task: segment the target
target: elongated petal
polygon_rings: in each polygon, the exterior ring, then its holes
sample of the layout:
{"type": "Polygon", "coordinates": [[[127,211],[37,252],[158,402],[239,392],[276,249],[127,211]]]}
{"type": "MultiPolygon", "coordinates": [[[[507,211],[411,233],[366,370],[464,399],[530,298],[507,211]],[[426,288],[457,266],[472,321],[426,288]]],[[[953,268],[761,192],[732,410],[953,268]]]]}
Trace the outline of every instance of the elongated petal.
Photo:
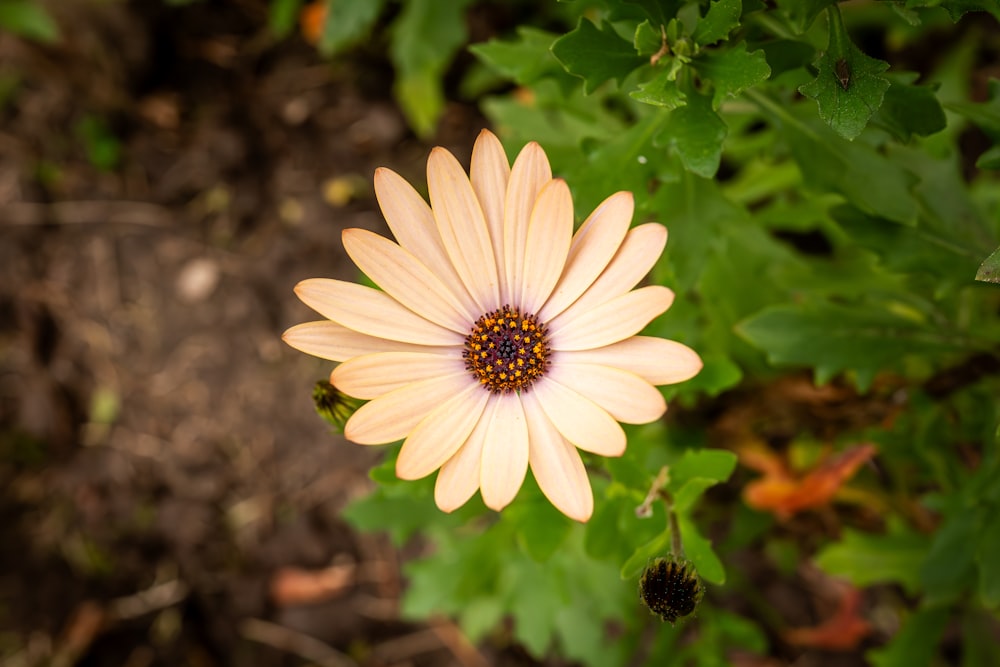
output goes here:
{"type": "Polygon", "coordinates": [[[525,249],[523,281],[520,287],[520,297],[518,301],[527,312],[536,313],[552,292],[562,273],[570,247],[573,231],[573,201],[568,187],[563,179],[552,179],[542,189],[531,212],[525,249]]]}
{"type": "Polygon", "coordinates": [[[452,457],[467,440],[483,414],[490,393],[473,384],[449,398],[418,423],[405,440],[396,463],[396,472],[399,479],[416,480],[431,474],[452,457]]]}
{"type": "Polygon", "coordinates": [[[380,168],[375,171],[374,182],[376,196],[386,222],[397,242],[440,279],[442,283],[448,286],[450,292],[463,304],[467,312],[478,310],[452,264],[441,239],[431,208],[408,182],[390,169],[380,168]]]}
{"type": "Polygon", "coordinates": [[[584,293],[604,270],[620,247],[628,230],[634,211],[634,199],[631,193],[623,191],[611,195],[594,210],[573,237],[565,268],[552,294],[538,313],[542,321],[550,320],[563,311],[584,293]]]}
{"type": "Polygon", "coordinates": [[[406,437],[422,420],[445,401],[472,386],[476,386],[466,371],[410,384],[373,399],[359,408],[345,424],[344,434],[347,439],[359,444],[367,445],[391,443],[406,437]]]}
{"type": "Polygon", "coordinates": [[[326,320],[304,323],[291,327],[282,334],[283,340],[292,347],[303,352],[325,359],[338,362],[347,360],[356,356],[382,352],[396,351],[401,352],[419,352],[437,349],[409,343],[405,343],[367,335],[349,329],[335,322],[326,320]]]}
{"type": "Polygon", "coordinates": [[[664,286],[652,285],[626,293],[587,311],[580,311],[574,308],[564,315],[575,314],[575,319],[557,317],[558,326],[552,325],[549,337],[553,350],[581,350],[605,346],[618,342],[636,334],[653,319],[667,310],[673,302],[673,292],[664,286]]]}
{"type": "Polygon", "coordinates": [[[623,370],[607,366],[559,362],[552,365],[548,377],[587,398],[605,410],[619,422],[634,424],[645,424],[659,419],[667,409],[665,400],[657,389],[636,374],[623,370]]]}
{"type": "Polygon", "coordinates": [[[479,489],[483,447],[490,428],[492,411],[489,403],[466,442],[441,468],[435,483],[435,502],[441,511],[452,512],[465,504],[479,489]]]}
{"type": "Polygon", "coordinates": [[[523,281],[522,277],[524,269],[524,252],[527,240],[530,217],[541,188],[552,178],[551,168],[544,152],[536,142],[530,142],[521,150],[512,167],[505,198],[504,215],[504,248],[503,252],[506,283],[510,292],[504,295],[504,303],[515,303],[519,295],[514,292],[523,281]]]}
{"type": "Polygon", "coordinates": [[[532,472],[543,493],[556,508],[572,519],[582,522],[589,520],[593,511],[593,495],[587,473],[577,449],[561,436],[531,392],[521,397],[529,432],[529,461],[532,472]]]}
{"type": "Polygon", "coordinates": [[[383,292],[362,285],[329,279],[309,279],[301,282],[295,288],[296,293],[304,303],[325,317],[353,330],[372,336],[422,345],[446,345],[463,344],[464,335],[433,323],[417,315],[383,292]]]}
{"type": "Polygon", "coordinates": [[[524,413],[520,399],[515,392],[493,397],[491,401],[492,405],[491,425],[486,435],[482,456],[482,464],[480,474],[480,486],[484,503],[491,509],[499,511],[512,501],[521,487],[527,471],[529,452],[529,436],[524,413]]]}
{"type": "Polygon", "coordinates": [[[562,322],[575,318],[581,313],[591,310],[614,298],[626,293],[636,285],[649,271],[662,253],[667,237],[666,228],[657,223],[648,223],[635,228],[630,231],[612,260],[598,278],[578,299],[559,315],[553,318],[549,327],[550,332],[560,327],[562,322]]]}
{"type": "Polygon", "coordinates": [[[700,356],[690,348],[678,342],[654,337],[635,336],[604,347],[570,352],[559,352],[552,360],[553,365],[564,362],[595,364],[620,368],[636,374],[652,384],[657,385],[671,384],[685,381],[697,375],[703,365],[700,356]]]}
{"type": "Polygon", "coordinates": [[[432,150],[427,165],[428,186],[432,209],[442,241],[451,261],[479,309],[480,313],[488,311],[500,305],[499,282],[494,254],[485,218],[469,179],[454,156],[446,150],[438,147],[432,150]]]}
{"type": "Polygon", "coordinates": [[[439,348],[439,353],[385,352],[365,355],[349,359],[335,368],[331,376],[331,383],[348,395],[362,399],[372,399],[412,383],[448,375],[458,374],[465,370],[460,350],[454,349],[449,355],[446,348],[439,348]]]}
{"type": "Polygon", "coordinates": [[[502,145],[497,137],[487,130],[482,130],[474,145],[470,168],[470,179],[486,220],[498,272],[501,294],[507,295],[503,253],[503,238],[504,204],[510,173],[510,166],[502,145]]]}
{"type": "Polygon", "coordinates": [[[358,268],[387,293],[408,309],[430,321],[466,335],[470,325],[479,315],[466,310],[462,304],[434,274],[410,253],[403,248],[383,237],[363,229],[346,229],[342,236],[345,249],[358,268]]]}
{"type": "Polygon", "coordinates": [[[570,443],[583,450],[604,456],[619,456],[624,452],[626,445],[626,436],[620,425],[604,410],[592,401],[563,385],[544,376],[532,386],[532,393],[557,429],[570,443]]]}

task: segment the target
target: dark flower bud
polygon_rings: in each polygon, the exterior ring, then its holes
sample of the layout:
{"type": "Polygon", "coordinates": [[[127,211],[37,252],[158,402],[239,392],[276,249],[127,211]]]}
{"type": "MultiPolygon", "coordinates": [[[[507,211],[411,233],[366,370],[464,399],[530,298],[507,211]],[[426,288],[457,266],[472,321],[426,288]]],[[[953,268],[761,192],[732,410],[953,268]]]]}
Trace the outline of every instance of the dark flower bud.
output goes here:
{"type": "Polygon", "coordinates": [[[315,384],[312,395],[317,413],[336,429],[338,433],[342,433],[346,422],[360,406],[362,402],[343,393],[329,382],[321,379],[315,384]]]}
{"type": "Polygon", "coordinates": [[[704,588],[693,565],[686,560],[672,556],[657,558],[647,565],[641,576],[639,587],[640,598],[649,610],[657,615],[664,621],[673,624],[680,618],[690,615],[694,611],[704,594],[704,588]]]}

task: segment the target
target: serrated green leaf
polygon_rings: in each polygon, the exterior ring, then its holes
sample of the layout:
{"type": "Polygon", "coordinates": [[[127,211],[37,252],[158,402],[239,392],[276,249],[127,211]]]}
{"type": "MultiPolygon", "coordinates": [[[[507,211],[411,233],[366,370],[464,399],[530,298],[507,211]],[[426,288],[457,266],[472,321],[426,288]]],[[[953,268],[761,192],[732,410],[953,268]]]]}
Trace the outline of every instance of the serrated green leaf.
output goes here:
{"type": "Polygon", "coordinates": [[[577,78],[567,73],[558,60],[554,57],[551,48],[557,38],[556,34],[528,26],[522,26],[517,29],[518,40],[514,41],[502,41],[495,39],[469,47],[471,52],[496,71],[522,85],[529,85],[547,77],[553,78],[559,83],[562,90],[567,93],[577,85],[577,78]]]}
{"type": "Polygon", "coordinates": [[[34,0],[1,0],[0,5],[0,27],[18,36],[48,44],[52,44],[60,40],[60,32],[58,26],[43,5],[34,0]]]}
{"type": "Polygon", "coordinates": [[[722,101],[729,96],[735,96],[744,90],[767,80],[771,73],[764,52],[760,50],[748,53],[745,41],[725,50],[705,51],[693,59],[691,64],[702,78],[710,82],[713,88],[713,107],[717,109],[722,101]]]}
{"type": "Polygon", "coordinates": [[[677,518],[683,545],[684,556],[691,561],[700,577],[707,582],[719,585],[724,584],[726,579],[724,566],[714,551],[710,540],[702,536],[689,516],[681,515],[677,518]]]}
{"type": "Polygon", "coordinates": [[[662,107],[668,109],[676,109],[686,104],[686,96],[679,88],[673,73],[669,70],[665,69],[659,71],[653,79],[639,85],[638,90],[630,91],[630,96],[638,101],[648,104],[662,107]]]}
{"type": "Polygon", "coordinates": [[[985,259],[980,266],[976,274],[976,281],[988,282],[996,284],[1000,284],[1000,247],[999,247],[985,259]]]}
{"type": "Polygon", "coordinates": [[[955,102],[946,104],[947,108],[958,113],[980,128],[995,142],[1000,142],[1000,80],[990,79],[988,86],[988,98],[986,102],[979,103],[963,102],[955,102]]]}
{"type": "MultiPolygon", "coordinates": [[[[444,105],[442,78],[445,70],[456,52],[466,39],[465,6],[472,0],[456,0],[452,2],[440,2],[436,0],[408,0],[392,27],[390,54],[397,73],[394,92],[410,124],[419,135],[426,136],[433,131],[444,105]]],[[[343,3],[333,2],[334,7],[343,3]]],[[[344,3],[351,5],[365,3],[344,3]]]]}
{"type": "Polygon", "coordinates": [[[803,41],[788,39],[777,39],[760,44],[760,48],[764,53],[768,64],[771,70],[771,77],[777,77],[786,72],[804,67],[815,60],[816,50],[809,44],[803,41]]]}
{"type": "Polygon", "coordinates": [[[829,42],[826,53],[815,63],[818,73],[814,80],[799,87],[801,93],[817,101],[820,115],[835,131],[846,139],[853,140],[863,131],[869,120],[882,104],[884,95],[890,84],[889,80],[880,74],[888,69],[888,63],[867,56],[851,42],[847,34],[838,7],[834,5],[828,8],[829,24],[829,42]]]}
{"type": "Polygon", "coordinates": [[[648,20],[639,24],[636,29],[633,39],[633,46],[637,53],[642,56],[651,56],[659,52],[663,45],[664,36],[659,25],[655,26],[648,20]]]}
{"type": "Polygon", "coordinates": [[[900,165],[891,161],[871,147],[859,142],[848,142],[822,125],[810,125],[793,116],[786,110],[752,88],[744,93],[773,114],[806,181],[819,189],[829,189],[841,194],[855,206],[867,213],[905,224],[915,224],[918,210],[917,202],[910,190],[916,179],[900,165]]]}
{"type": "Polygon", "coordinates": [[[976,162],[976,167],[982,169],[988,169],[995,170],[1000,169],[1000,145],[995,145],[980,155],[976,162]]]}
{"type": "Polygon", "coordinates": [[[944,129],[948,121],[932,87],[911,85],[918,76],[914,73],[889,74],[891,85],[886,93],[883,102],[874,120],[888,128],[901,141],[909,141],[913,135],[922,136],[929,136],[944,129]]]}
{"type": "Polygon", "coordinates": [[[707,178],[713,177],[717,171],[721,160],[722,146],[728,130],[726,125],[713,109],[710,97],[691,91],[687,96],[687,104],[671,111],[665,126],[655,139],[656,145],[669,146],[677,153],[686,169],[700,176],[707,178]]]}
{"type": "Polygon", "coordinates": [[[993,608],[1000,606],[1000,570],[997,566],[1000,561],[1000,509],[994,508],[990,517],[987,518],[979,535],[978,547],[976,551],[976,558],[979,574],[979,594],[986,606],[993,608]]]}
{"type": "Polygon", "coordinates": [[[879,371],[898,368],[904,356],[925,354],[933,355],[960,350],[969,343],[958,336],[941,330],[940,326],[918,319],[914,313],[899,314],[880,304],[862,303],[851,306],[810,300],[799,304],[769,307],[739,324],[736,331],[748,341],[765,352],[771,363],[804,365],[814,367],[817,382],[825,383],[842,371],[854,370],[859,390],[866,391],[879,371]]]}
{"type": "Polygon", "coordinates": [[[976,11],[984,11],[992,14],[995,18],[1000,19],[1000,1],[996,0],[941,0],[940,6],[947,10],[952,20],[956,23],[965,13],[976,11]]]}
{"type": "Polygon", "coordinates": [[[947,604],[958,600],[976,580],[975,551],[969,546],[977,543],[977,536],[982,534],[983,513],[952,501],[947,517],[936,533],[931,547],[919,571],[922,585],[928,604],[947,604]]]}
{"type": "Polygon", "coordinates": [[[560,38],[552,46],[552,52],[568,71],[584,80],[584,92],[589,95],[601,84],[610,79],[615,79],[619,84],[632,70],[644,63],[643,59],[638,55],[630,42],[620,37],[610,23],[602,22],[600,29],[587,19],[581,18],[576,29],[560,38]]]}
{"type": "Polygon", "coordinates": [[[866,657],[874,667],[928,667],[933,664],[937,652],[936,648],[950,616],[949,608],[944,607],[933,609],[925,609],[914,614],[907,619],[902,628],[885,646],[868,652],[866,657]]]}
{"type": "Polygon", "coordinates": [[[808,30],[821,12],[839,0],[777,0],[777,5],[786,15],[790,24],[795,30],[797,35],[808,30]]]}
{"type": "Polygon", "coordinates": [[[737,462],[737,456],[731,451],[719,449],[703,449],[697,450],[689,449],[676,461],[670,465],[669,471],[670,475],[668,489],[677,493],[682,486],[695,479],[707,479],[715,483],[727,481],[735,469],[737,462]]]}
{"type": "Polygon", "coordinates": [[[368,35],[383,7],[384,0],[373,0],[369,2],[327,2],[326,15],[318,45],[319,52],[328,58],[359,42],[368,35]]]}
{"type": "Polygon", "coordinates": [[[864,587],[878,583],[899,583],[911,594],[918,594],[920,586],[919,569],[929,549],[930,541],[926,535],[902,530],[886,535],[873,535],[846,528],[840,541],[823,548],[815,558],[817,565],[828,574],[845,578],[857,587],[864,587]]]}
{"type": "Polygon", "coordinates": [[[631,5],[641,8],[646,15],[649,21],[656,25],[665,25],[676,16],[678,9],[682,5],[682,0],[624,0],[624,5],[631,5]]]}
{"type": "Polygon", "coordinates": [[[692,39],[698,44],[703,46],[712,44],[723,39],[727,39],[731,31],[740,26],[740,19],[742,11],[742,0],[716,0],[710,4],[705,16],[700,18],[692,33],[692,39]]]}

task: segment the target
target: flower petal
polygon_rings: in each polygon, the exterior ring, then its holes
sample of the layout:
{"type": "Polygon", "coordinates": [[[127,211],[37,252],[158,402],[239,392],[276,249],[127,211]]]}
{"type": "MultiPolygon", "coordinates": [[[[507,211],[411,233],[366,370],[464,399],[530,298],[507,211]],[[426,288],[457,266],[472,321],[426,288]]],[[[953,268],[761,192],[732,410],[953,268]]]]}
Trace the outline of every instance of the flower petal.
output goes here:
{"type": "Polygon", "coordinates": [[[492,132],[483,129],[476,141],[472,153],[470,169],[470,180],[485,217],[496,262],[502,295],[506,293],[506,281],[504,269],[503,244],[504,202],[511,168],[501,142],[492,132]]]}
{"type": "Polygon", "coordinates": [[[492,415],[487,411],[491,423],[486,435],[480,473],[480,486],[484,503],[493,510],[500,511],[512,501],[521,487],[527,471],[529,454],[529,436],[523,408],[516,392],[493,397],[491,401],[492,415]]]}
{"type": "Polygon", "coordinates": [[[446,251],[463,282],[482,313],[494,309],[500,305],[499,282],[494,254],[485,217],[468,177],[454,156],[445,149],[438,147],[432,149],[427,166],[428,187],[433,213],[446,251]]]}
{"type": "Polygon", "coordinates": [[[465,309],[463,305],[434,274],[409,252],[386,238],[364,229],[345,229],[342,236],[345,249],[358,268],[383,290],[407,308],[430,321],[465,335],[478,315],[465,309]]]}
{"type": "Polygon", "coordinates": [[[622,191],[610,196],[595,209],[574,235],[564,271],[550,297],[538,313],[543,322],[550,320],[563,311],[586,291],[606,267],[620,247],[628,231],[634,211],[634,198],[630,192],[622,191]]]}
{"type": "Polygon", "coordinates": [[[372,399],[415,382],[461,373],[465,368],[459,349],[439,348],[439,353],[399,352],[384,352],[352,358],[337,366],[332,372],[331,383],[348,395],[362,399],[372,399]]]}
{"type": "Polygon", "coordinates": [[[550,332],[561,327],[561,322],[575,318],[579,313],[591,310],[604,303],[629,291],[648,273],[662,253],[667,237],[666,228],[657,223],[647,223],[630,230],[617,253],[601,274],[574,303],[550,321],[549,328],[550,332]]]}
{"type": "Polygon", "coordinates": [[[413,480],[422,478],[432,473],[446,463],[468,439],[482,415],[491,394],[478,385],[470,383],[467,387],[442,403],[419,422],[403,443],[396,464],[396,474],[400,479],[413,480]]]}
{"type": "Polygon", "coordinates": [[[543,493],[556,508],[572,519],[585,523],[593,514],[593,495],[587,473],[577,449],[562,437],[531,392],[521,396],[529,433],[529,461],[532,472],[543,493]]]}
{"type": "Polygon", "coordinates": [[[337,280],[316,278],[304,280],[296,285],[295,292],[304,303],[325,317],[353,330],[372,336],[422,345],[448,345],[463,344],[464,335],[433,323],[408,310],[386,293],[364,286],[337,280]]]}
{"type": "Polygon", "coordinates": [[[465,504],[479,488],[483,447],[491,424],[489,404],[465,443],[441,468],[435,483],[435,502],[443,512],[452,512],[465,504]]]}
{"type": "Polygon", "coordinates": [[[511,287],[520,289],[516,302],[529,313],[536,313],[549,296],[562,274],[570,247],[573,231],[573,206],[572,197],[568,187],[563,179],[552,179],[542,188],[531,212],[524,254],[523,281],[521,285],[511,287]]]}
{"type": "Polygon", "coordinates": [[[356,356],[391,351],[405,351],[416,352],[434,350],[425,346],[389,340],[360,333],[328,320],[303,323],[292,327],[282,333],[282,339],[293,348],[321,358],[333,361],[345,361],[356,356]]]}
{"type": "Polygon", "coordinates": [[[589,399],[547,377],[542,377],[532,385],[531,391],[548,417],[559,431],[570,443],[583,450],[603,456],[621,456],[626,447],[626,436],[620,425],[603,409],[589,399]]]}
{"type": "Polygon", "coordinates": [[[643,424],[655,421],[663,415],[667,408],[666,402],[660,392],[648,382],[633,373],[613,367],[589,364],[568,363],[564,360],[553,360],[548,377],[591,400],[620,422],[632,424],[643,424]]]}
{"type": "Polygon", "coordinates": [[[667,287],[652,285],[623,294],[588,311],[582,311],[574,307],[555,320],[559,326],[551,325],[549,339],[553,350],[579,350],[601,347],[615,343],[634,335],[642,329],[653,319],[667,310],[673,302],[674,294],[667,287]],[[568,315],[576,315],[572,319],[568,315]]]}
{"type": "Polygon", "coordinates": [[[503,297],[503,303],[515,303],[519,295],[513,292],[523,283],[524,256],[531,213],[534,207],[540,190],[552,177],[551,168],[543,149],[535,142],[530,142],[521,150],[512,167],[507,189],[504,208],[504,230],[503,249],[505,281],[509,291],[503,297]]]}
{"type": "Polygon", "coordinates": [[[655,337],[635,336],[607,346],[593,349],[557,353],[560,360],[564,358],[567,363],[580,363],[597,364],[615,367],[635,373],[652,384],[659,385],[678,383],[692,378],[701,370],[703,363],[698,354],[684,344],[674,341],[655,337]]]}
{"type": "Polygon", "coordinates": [[[470,312],[479,310],[466,289],[447,254],[439,233],[431,208],[408,182],[389,168],[377,168],[374,177],[374,185],[377,199],[386,222],[397,242],[414,256],[429,270],[434,273],[465,306],[465,310],[470,312]]]}
{"type": "Polygon", "coordinates": [[[470,378],[469,373],[464,372],[412,383],[376,398],[363,405],[350,417],[345,425],[344,434],[347,439],[362,445],[384,444],[397,441],[405,437],[429,414],[445,401],[472,386],[479,388],[470,378]]]}

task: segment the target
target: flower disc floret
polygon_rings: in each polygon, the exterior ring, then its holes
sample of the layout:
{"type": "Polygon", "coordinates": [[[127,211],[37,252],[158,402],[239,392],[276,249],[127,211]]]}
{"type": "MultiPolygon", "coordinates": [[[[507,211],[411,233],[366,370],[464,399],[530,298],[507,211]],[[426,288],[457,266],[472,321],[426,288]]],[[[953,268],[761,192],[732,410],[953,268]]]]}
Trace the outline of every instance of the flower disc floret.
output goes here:
{"type": "Polygon", "coordinates": [[[464,357],[467,368],[481,385],[494,394],[526,391],[546,371],[549,361],[549,346],[544,325],[540,324],[534,314],[520,312],[517,308],[506,306],[483,315],[476,321],[465,341],[464,357]]]}

